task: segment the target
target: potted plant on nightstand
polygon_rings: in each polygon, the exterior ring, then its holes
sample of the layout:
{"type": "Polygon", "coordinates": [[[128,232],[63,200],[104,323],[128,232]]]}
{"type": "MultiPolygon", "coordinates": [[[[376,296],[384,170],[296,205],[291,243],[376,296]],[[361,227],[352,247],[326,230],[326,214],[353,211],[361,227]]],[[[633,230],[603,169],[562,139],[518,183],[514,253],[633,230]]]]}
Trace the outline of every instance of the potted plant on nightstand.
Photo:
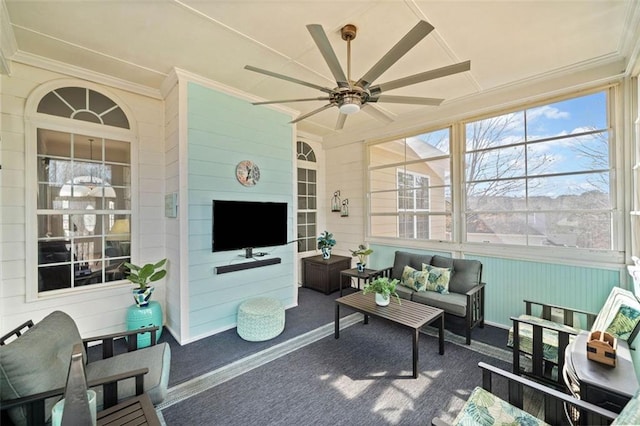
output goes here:
{"type": "Polygon", "coordinates": [[[359,261],[356,266],[359,272],[364,272],[366,265],[367,256],[374,252],[369,248],[362,244],[360,244],[356,250],[350,250],[353,257],[358,257],[359,261]]]}
{"type": "Polygon", "coordinates": [[[362,294],[375,293],[375,300],[377,305],[382,306],[387,306],[390,302],[390,298],[392,295],[396,297],[400,305],[401,303],[400,298],[396,291],[397,279],[389,280],[389,277],[379,277],[364,286],[362,294]]]}
{"type": "Polygon", "coordinates": [[[317,245],[318,249],[320,249],[322,253],[323,259],[329,259],[331,255],[331,251],[332,247],[336,245],[336,241],[333,236],[334,235],[326,230],[317,238],[317,245]]]}
{"type": "Polygon", "coordinates": [[[166,269],[161,269],[165,264],[168,259],[164,259],[154,264],[148,263],[141,267],[127,262],[123,264],[128,270],[125,275],[129,281],[138,285],[133,290],[134,299],[138,307],[147,306],[154,288],[150,283],[157,281],[165,277],[167,272],[166,269]]]}

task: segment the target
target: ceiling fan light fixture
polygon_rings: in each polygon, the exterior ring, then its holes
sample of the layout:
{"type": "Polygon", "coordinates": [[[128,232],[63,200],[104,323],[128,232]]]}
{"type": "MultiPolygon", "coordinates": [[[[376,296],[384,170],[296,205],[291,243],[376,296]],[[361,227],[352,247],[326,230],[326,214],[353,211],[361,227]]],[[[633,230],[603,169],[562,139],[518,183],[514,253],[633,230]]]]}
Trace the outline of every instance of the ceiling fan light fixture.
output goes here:
{"type": "Polygon", "coordinates": [[[350,115],[356,113],[360,111],[361,100],[359,96],[355,95],[346,95],[343,100],[339,107],[340,112],[343,114],[350,115]]]}

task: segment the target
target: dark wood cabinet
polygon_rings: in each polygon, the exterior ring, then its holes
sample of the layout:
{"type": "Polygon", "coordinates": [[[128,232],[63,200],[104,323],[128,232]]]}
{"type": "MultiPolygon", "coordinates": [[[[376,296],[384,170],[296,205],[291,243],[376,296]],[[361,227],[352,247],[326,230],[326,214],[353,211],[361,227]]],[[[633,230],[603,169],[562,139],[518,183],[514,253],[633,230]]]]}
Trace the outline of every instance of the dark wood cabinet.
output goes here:
{"type": "MultiPolygon", "coordinates": [[[[329,294],[340,289],[341,271],[351,268],[351,257],[335,255],[333,255],[328,259],[323,259],[322,254],[301,259],[302,261],[302,286],[329,294]]],[[[347,281],[348,282],[349,278],[345,278],[347,281]]]]}

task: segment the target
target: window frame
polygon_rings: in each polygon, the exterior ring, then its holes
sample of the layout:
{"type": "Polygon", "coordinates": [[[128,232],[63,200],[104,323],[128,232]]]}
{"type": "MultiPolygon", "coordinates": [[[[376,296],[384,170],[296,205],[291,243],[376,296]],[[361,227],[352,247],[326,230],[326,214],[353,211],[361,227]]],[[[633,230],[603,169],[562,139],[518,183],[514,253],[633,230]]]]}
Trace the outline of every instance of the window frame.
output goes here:
{"type": "MultiPolygon", "coordinates": [[[[454,193],[452,189],[454,164],[453,130],[452,126],[441,126],[410,135],[405,135],[365,144],[366,156],[366,170],[365,185],[367,193],[366,197],[367,201],[366,230],[365,239],[372,241],[377,239],[381,241],[396,240],[402,241],[403,245],[414,246],[446,241],[433,236],[433,218],[438,217],[443,218],[445,233],[447,220],[452,218],[453,210],[433,210],[434,197],[432,191],[442,188],[448,188],[452,195],[451,204],[457,203],[453,198],[454,193]],[[372,236],[371,232],[372,224],[372,217],[393,217],[397,218],[396,229],[396,234],[400,236],[400,217],[403,211],[399,207],[398,203],[400,190],[398,183],[398,171],[429,179],[429,209],[413,210],[422,213],[416,216],[428,217],[429,239],[377,236],[372,236]],[[435,134],[447,131],[448,151],[418,159],[408,158],[407,150],[412,148],[410,139],[429,134],[435,134]],[[377,145],[382,145],[388,142],[403,142],[403,158],[394,160],[387,163],[371,165],[371,148],[377,145]],[[411,166],[423,164],[431,169],[433,164],[444,160],[448,163],[449,180],[444,179],[445,182],[432,184],[433,177],[423,173],[407,170],[407,166],[411,166]],[[371,209],[373,194],[383,194],[385,193],[396,193],[394,211],[380,211],[372,213],[371,209]],[[389,174],[394,173],[393,189],[387,188],[373,190],[371,184],[372,174],[389,168],[389,174]]],[[[450,237],[454,237],[455,230],[453,228],[450,237]]],[[[420,187],[411,187],[415,190],[420,187]]],[[[447,194],[446,189],[442,194],[447,194]]]]}
{"type": "Polygon", "coordinates": [[[431,210],[430,183],[430,176],[400,168],[396,168],[396,174],[397,177],[396,182],[400,183],[400,175],[411,175],[414,183],[418,177],[427,181],[427,197],[428,207],[425,209],[421,209],[416,207],[418,203],[417,200],[418,199],[416,189],[421,188],[415,185],[411,187],[413,195],[412,198],[412,202],[413,208],[410,209],[401,207],[400,203],[401,195],[401,191],[398,191],[397,204],[397,209],[399,216],[398,231],[398,235],[405,234],[402,230],[402,214],[405,213],[405,217],[412,213],[413,237],[399,237],[404,238],[420,240],[428,240],[431,236],[431,217],[429,214],[425,215],[428,221],[427,229],[428,237],[426,238],[418,238],[418,227],[417,218],[422,215],[419,213],[429,213],[431,210]]]}
{"type": "MultiPolygon", "coordinates": [[[[315,231],[312,235],[307,235],[306,239],[314,242],[309,250],[300,251],[301,241],[298,241],[296,250],[297,254],[303,254],[315,252],[316,248],[315,242],[318,231],[319,199],[319,185],[318,180],[319,170],[317,158],[315,151],[306,141],[298,140],[296,143],[296,189],[301,182],[298,173],[298,169],[313,170],[315,173],[315,181],[316,191],[314,196],[315,200],[315,209],[299,209],[299,203],[300,194],[296,190],[296,207],[295,211],[297,217],[299,213],[311,213],[315,214],[315,231]],[[305,152],[300,152],[301,147],[305,152]]],[[[298,234],[298,230],[301,225],[308,226],[308,222],[302,223],[297,220],[296,227],[296,238],[301,239],[300,235],[298,234]]],[[[308,179],[303,182],[308,185],[308,179]]],[[[310,195],[306,194],[307,198],[310,195]]]]}
{"type": "MultiPolygon", "coordinates": [[[[91,137],[109,139],[130,143],[131,197],[131,218],[130,225],[131,247],[130,255],[133,260],[137,255],[138,182],[137,130],[131,112],[117,96],[94,84],[68,79],[45,83],[34,90],[27,100],[25,112],[25,215],[28,223],[36,223],[38,210],[37,201],[38,182],[37,173],[38,168],[37,137],[38,128],[61,132],[86,135],[91,137]],[[129,121],[130,128],[126,129],[69,118],[55,116],[37,112],[38,104],[44,96],[52,91],[64,87],[80,87],[95,91],[109,98],[119,106],[129,121]]],[[[111,281],[98,284],[39,292],[38,285],[38,231],[36,226],[25,226],[25,246],[26,260],[25,264],[26,292],[26,301],[30,302],[58,297],[83,294],[106,288],[121,287],[130,283],[126,280],[111,281]]]]}
{"type": "MultiPolygon", "coordinates": [[[[624,204],[631,195],[627,195],[624,163],[631,162],[623,157],[624,143],[621,119],[622,115],[621,94],[623,83],[615,82],[576,90],[553,96],[540,97],[535,101],[523,101],[505,108],[498,108],[478,114],[460,115],[452,122],[437,124],[417,130],[409,134],[367,141],[365,147],[367,161],[366,166],[369,171],[372,167],[369,152],[369,146],[443,129],[450,125],[451,131],[451,161],[452,241],[424,240],[415,240],[375,236],[371,236],[371,198],[367,198],[367,219],[365,240],[370,243],[400,245],[404,247],[454,253],[471,253],[506,258],[557,262],[559,258],[567,262],[583,264],[591,264],[595,262],[605,267],[618,268],[619,263],[625,263],[625,221],[624,204]],[[608,131],[610,132],[609,165],[610,175],[610,192],[612,211],[612,250],[601,250],[546,246],[544,247],[509,245],[466,241],[466,224],[465,215],[467,203],[464,189],[466,184],[465,153],[466,123],[555,103],[603,91],[607,92],[608,131]]],[[[368,174],[365,182],[367,194],[371,193],[371,178],[368,174]]]]}

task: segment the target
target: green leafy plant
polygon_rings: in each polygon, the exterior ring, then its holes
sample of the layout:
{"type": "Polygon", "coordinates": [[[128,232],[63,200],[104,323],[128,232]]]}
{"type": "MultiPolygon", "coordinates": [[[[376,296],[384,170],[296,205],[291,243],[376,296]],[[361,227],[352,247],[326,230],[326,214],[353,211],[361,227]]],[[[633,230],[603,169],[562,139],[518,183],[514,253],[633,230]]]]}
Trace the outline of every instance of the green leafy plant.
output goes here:
{"type": "Polygon", "coordinates": [[[395,296],[399,304],[401,304],[400,298],[396,291],[396,287],[398,282],[397,278],[390,281],[388,277],[379,277],[370,282],[363,287],[363,294],[374,293],[379,293],[385,296],[385,298],[389,298],[391,296],[395,296]]]}
{"type": "Polygon", "coordinates": [[[332,248],[335,244],[336,246],[336,241],[333,236],[333,234],[325,230],[317,239],[317,245],[318,249],[327,248],[332,248]]]}
{"type": "Polygon", "coordinates": [[[138,286],[140,290],[145,290],[151,282],[157,281],[165,277],[167,272],[166,269],[161,269],[166,263],[167,259],[166,258],[154,264],[150,263],[141,267],[127,262],[123,263],[128,270],[126,274],[127,279],[138,286]]]}
{"type": "Polygon", "coordinates": [[[356,250],[350,250],[350,253],[351,251],[353,257],[358,257],[359,261],[361,264],[365,264],[367,256],[373,253],[373,250],[369,248],[362,244],[360,244],[356,250]]]}

